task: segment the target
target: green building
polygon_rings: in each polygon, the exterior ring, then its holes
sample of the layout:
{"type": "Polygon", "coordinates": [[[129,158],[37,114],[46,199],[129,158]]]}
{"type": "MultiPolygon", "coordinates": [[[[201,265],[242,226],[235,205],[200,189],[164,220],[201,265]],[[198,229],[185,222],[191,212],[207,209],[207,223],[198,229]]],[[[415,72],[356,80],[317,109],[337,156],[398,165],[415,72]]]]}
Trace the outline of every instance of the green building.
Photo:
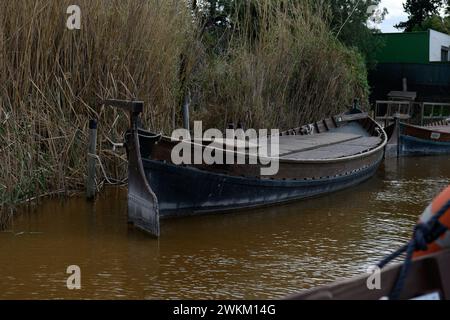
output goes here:
{"type": "Polygon", "coordinates": [[[377,54],[378,66],[369,73],[369,80],[372,90],[371,100],[386,100],[387,96],[390,91],[402,91],[402,79],[406,78],[408,83],[408,91],[413,91],[417,92],[417,101],[440,102],[450,102],[450,35],[438,32],[434,30],[430,30],[422,32],[376,34],[375,37],[382,37],[384,41],[384,46],[377,54]]]}
{"type": "Polygon", "coordinates": [[[378,63],[420,63],[424,64],[436,62],[448,62],[450,59],[449,53],[450,45],[450,35],[431,30],[430,31],[403,33],[393,33],[377,34],[376,37],[382,37],[384,41],[384,46],[377,56],[378,63]]]}

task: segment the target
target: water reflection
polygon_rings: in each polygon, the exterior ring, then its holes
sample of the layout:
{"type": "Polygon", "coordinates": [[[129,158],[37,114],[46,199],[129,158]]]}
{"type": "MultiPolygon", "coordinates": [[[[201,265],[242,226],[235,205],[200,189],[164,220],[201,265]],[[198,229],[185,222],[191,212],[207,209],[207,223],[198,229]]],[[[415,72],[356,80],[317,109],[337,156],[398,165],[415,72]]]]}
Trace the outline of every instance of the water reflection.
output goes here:
{"type": "Polygon", "coordinates": [[[277,298],[293,292],[364,272],[367,268],[407,240],[420,212],[435,195],[450,182],[450,157],[412,158],[387,161],[373,179],[355,188],[323,197],[285,206],[236,214],[196,217],[162,221],[162,239],[154,240],[126,224],[126,190],[110,189],[103,193],[95,204],[90,204],[79,198],[74,198],[67,201],[51,200],[44,203],[35,210],[17,215],[10,230],[0,233],[0,298],[96,298],[100,299],[119,298],[155,299],[194,298],[249,298],[277,298]],[[66,267],[74,264],[80,266],[82,271],[82,291],[71,291],[66,288],[66,267]]]}

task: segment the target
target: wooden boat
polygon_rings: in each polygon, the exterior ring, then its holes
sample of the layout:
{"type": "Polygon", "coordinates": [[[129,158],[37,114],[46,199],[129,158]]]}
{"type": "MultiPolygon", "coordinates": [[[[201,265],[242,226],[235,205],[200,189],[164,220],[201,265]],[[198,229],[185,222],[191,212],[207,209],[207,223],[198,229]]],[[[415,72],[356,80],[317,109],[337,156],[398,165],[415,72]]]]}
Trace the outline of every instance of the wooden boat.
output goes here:
{"type": "Polygon", "coordinates": [[[450,119],[436,122],[426,126],[419,126],[405,123],[397,119],[394,123],[387,127],[386,130],[389,138],[388,145],[389,152],[387,152],[390,156],[429,155],[450,154],[450,119]]]}
{"type": "MultiPolygon", "coordinates": [[[[275,160],[279,162],[279,170],[275,176],[261,176],[261,164],[248,164],[176,165],[171,159],[171,152],[180,142],[167,137],[144,130],[139,125],[139,115],[143,109],[143,103],[108,100],[104,104],[121,108],[130,113],[131,123],[125,142],[129,159],[128,214],[131,223],[155,236],[160,235],[159,218],[222,212],[270,205],[312,197],[350,187],[373,176],[383,158],[387,136],[381,127],[366,114],[356,109],[351,112],[281,133],[279,139],[279,156],[275,160]]],[[[203,141],[182,141],[195,147],[210,148],[226,153],[231,152],[225,147],[226,141],[212,147],[203,141]]],[[[246,158],[255,157],[250,151],[244,154],[246,158]]],[[[237,157],[239,152],[234,149],[232,157],[237,157]]]]}
{"type": "MultiPolygon", "coordinates": [[[[400,298],[402,300],[416,299],[419,300],[450,300],[450,250],[445,250],[437,253],[419,258],[413,261],[400,298]]],[[[402,265],[399,264],[388,268],[380,272],[380,285],[379,289],[369,289],[368,282],[371,283],[368,274],[352,279],[336,283],[290,295],[287,299],[294,300],[379,300],[389,296],[397,278],[402,265]]]]}
{"type": "Polygon", "coordinates": [[[413,230],[410,240],[404,245],[384,258],[377,266],[368,269],[368,275],[291,295],[288,299],[312,299],[316,300],[325,299],[348,300],[385,300],[389,299],[396,300],[400,299],[429,300],[439,300],[443,299],[450,300],[450,186],[448,186],[426,207],[413,230]],[[403,263],[389,268],[385,268],[388,264],[401,256],[405,256],[403,263]]]}

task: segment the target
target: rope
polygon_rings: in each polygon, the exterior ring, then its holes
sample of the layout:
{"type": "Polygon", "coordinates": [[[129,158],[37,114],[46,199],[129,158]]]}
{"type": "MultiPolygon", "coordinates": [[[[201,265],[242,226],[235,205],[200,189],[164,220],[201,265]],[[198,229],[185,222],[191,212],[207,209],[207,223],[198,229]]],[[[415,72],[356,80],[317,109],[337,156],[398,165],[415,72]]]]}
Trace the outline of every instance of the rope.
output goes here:
{"type": "Polygon", "coordinates": [[[111,178],[107,176],[106,171],[99,156],[91,153],[88,153],[88,157],[89,157],[93,158],[97,160],[100,167],[103,175],[106,182],[111,185],[115,185],[124,183],[125,180],[126,182],[126,179],[122,180],[119,180],[111,178]],[[115,182],[112,181],[114,180],[115,182]]]}
{"type": "Polygon", "coordinates": [[[413,237],[410,242],[385,258],[377,265],[381,269],[393,260],[406,252],[405,259],[397,279],[389,296],[389,300],[398,300],[401,294],[412,263],[412,258],[415,251],[425,251],[428,249],[428,245],[436,240],[446,232],[449,229],[438,220],[450,209],[450,200],[426,223],[420,223],[414,227],[413,237]]]}
{"type": "MultiPolygon", "coordinates": [[[[119,180],[108,177],[106,173],[105,167],[104,167],[101,159],[98,155],[94,154],[88,153],[88,157],[90,157],[96,159],[100,167],[105,180],[108,184],[113,185],[124,184],[127,179],[119,180]]],[[[163,134],[148,135],[138,134],[139,137],[150,139],[160,139],[162,135],[163,134]]],[[[124,147],[124,143],[116,143],[111,140],[107,137],[106,139],[113,145],[113,150],[124,147]]],[[[126,133],[126,137],[132,133],[126,133]]]]}

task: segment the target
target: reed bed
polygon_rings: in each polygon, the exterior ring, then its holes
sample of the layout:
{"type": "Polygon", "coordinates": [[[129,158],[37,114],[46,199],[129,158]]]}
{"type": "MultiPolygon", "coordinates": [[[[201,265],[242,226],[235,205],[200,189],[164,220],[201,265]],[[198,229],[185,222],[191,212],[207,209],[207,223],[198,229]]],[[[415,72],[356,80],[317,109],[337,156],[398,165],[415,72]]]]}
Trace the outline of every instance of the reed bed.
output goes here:
{"type": "Polygon", "coordinates": [[[0,167],[0,208],[45,194],[63,194],[84,188],[88,123],[90,118],[99,118],[99,153],[108,176],[122,182],[126,176],[126,156],[111,151],[110,141],[120,141],[127,124],[126,115],[116,110],[101,108],[99,101],[106,98],[139,98],[147,103],[142,122],[153,130],[167,133],[181,125],[181,103],[187,91],[191,94],[192,120],[205,120],[205,126],[224,128],[227,121],[241,121],[252,127],[285,128],[341,111],[356,97],[364,98],[368,95],[364,63],[358,54],[340,44],[326,27],[326,10],[310,1],[249,1],[235,11],[240,18],[227,33],[225,45],[219,53],[212,53],[203,39],[205,28],[185,0],[76,0],[82,11],[82,30],[68,30],[66,9],[74,1],[32,0],[18,0],[0,2],[0,167]],[[259,28],[255,37],[255,24],[259,28]]]}
{"type": "Polygon", "coordinates": [[[208,125],[215,125],[224,121],[243,121],[247,126],[270,128],[289,128],[341,112],[355,97],[365,101],[368,94],[367,75],[363,59],[358,53],[344,46],[331,34],[327,22],[329,14],[327,7],[316,1],[262,0],[264,1],[245,1],[243,7],[238,9],[243,18],[239,22],[237,34],[233,35],[225,53],[218,58],[207,59],[207,68],[198,74],[201,89],[197,104],[200,108],[198,117],[210,120],[208,125]],[[254,37],[256,24],[258,26],[256,32],[258,36],[254,37]],[[209,110],[218,110],[213,114],[209,110]]]}

